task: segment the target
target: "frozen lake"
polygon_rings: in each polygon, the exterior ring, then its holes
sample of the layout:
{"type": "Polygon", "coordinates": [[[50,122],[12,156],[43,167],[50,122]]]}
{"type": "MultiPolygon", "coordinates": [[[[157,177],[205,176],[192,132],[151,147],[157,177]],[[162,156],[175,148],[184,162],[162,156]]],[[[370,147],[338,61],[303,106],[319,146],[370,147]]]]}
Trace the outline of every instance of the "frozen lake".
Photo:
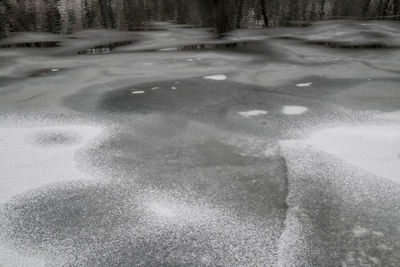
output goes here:
{"type": "Polygon", "coordinates": [[[166,24],[164,31],[140,32],[121,32],[109,30],[87,30],[71,34],[19,33],[0,41],[0,200],[0,266],[188,266],[398,266],[400,262],[400,26],[398,22],[370,21],[329,21],[302,28],[236,30],[219,39],[207,29],[193,29],[166,24]]]}

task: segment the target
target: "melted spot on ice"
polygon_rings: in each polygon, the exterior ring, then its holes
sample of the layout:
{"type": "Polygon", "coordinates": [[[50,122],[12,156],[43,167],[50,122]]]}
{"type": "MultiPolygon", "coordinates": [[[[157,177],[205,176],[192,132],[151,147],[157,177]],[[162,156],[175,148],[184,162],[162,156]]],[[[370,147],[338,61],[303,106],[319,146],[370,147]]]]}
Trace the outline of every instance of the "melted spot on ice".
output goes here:
{"type": "Polygon", "coordinates": [[[306,141],[309,145],[333,155],[349,163],[375,175],[389,179],[394,181],[400,183],[400,126],[374,126],[369,126],[340,127],[321,130],[316,132],[306,141]]]}
{"type": "Polygon", "coordinates": [[[264,115],[268,113],[267,111],[263,110],[248,110],[250,111],[246,111],[238,112],[238,114],[244,117],[249,118],[253,116],[264,115]]]}
{"type": "Polygon", "coordinates": [[[76,166],[75,156],[76,152],[98,136],[103,131],[99,127],[84,125],[62,125],[64,126],[44,127],[36,127],[0,128],[0,203],[4,203],[10,200],[12,197],[28,191],[37,188],[60,181],[71,180],[79,180],[92,179],[86,174],[81,172],[76,166]]]}
{"type": "Polygon", "coordinates": [[[312,82],[308,82],[306,83],[301,83],[295,85],[298,87],[308,87],[312,85],[312,82]]]}
{"type": "Polygon", "coordinates": [[[284,106],[282,110],[282,114],[283,113],[287,115],[298,115],[304,113],[308,111],[308,108],[303,106],[284,106]]]}
{"type": "Polygon", "coordinates": [[[226,80],[227,77],[225,75],[221,74],[216,74],[218,75],[212,75],[203,77],[206,79],[219,80],[226,80]]]}
{"type": "Polygon", "coordinates": [[[135,94],[142,94],[146,92],[144,91],[139,90],[137,91],[133,91],[130,93],[135,94]]]}

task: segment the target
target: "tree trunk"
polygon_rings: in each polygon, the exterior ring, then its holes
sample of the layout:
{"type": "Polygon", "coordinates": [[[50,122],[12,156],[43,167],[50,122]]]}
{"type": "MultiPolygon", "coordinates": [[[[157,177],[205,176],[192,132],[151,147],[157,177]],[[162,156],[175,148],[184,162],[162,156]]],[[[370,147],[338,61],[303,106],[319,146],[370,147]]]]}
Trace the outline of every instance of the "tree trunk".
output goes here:
{"type": "Polygon", "coordinates": [[[236,23],[236,28],[240,28],[242,19],[243,11],[243,6],[244,0],[239,0],[238,6],[237,7],[238,11],[236,23]]]}
{"type": "Polygon", "coordinates": [[[263,17],[264,23],[267,27],[269,24],[269,22],[267,12],[266,6],[264,0],[260,0],[261,10],[262,15],[263,17]]]}

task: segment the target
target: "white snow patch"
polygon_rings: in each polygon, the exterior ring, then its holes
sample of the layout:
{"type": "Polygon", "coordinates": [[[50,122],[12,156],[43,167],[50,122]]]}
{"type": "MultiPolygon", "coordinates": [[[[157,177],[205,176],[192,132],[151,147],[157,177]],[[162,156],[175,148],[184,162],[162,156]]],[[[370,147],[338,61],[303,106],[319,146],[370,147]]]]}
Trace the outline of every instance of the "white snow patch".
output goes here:
{"type": "Polygon", "coordinates": [[[175,84],[180,84],[180,82],[178,81],[176,81],[175,84]]]}
{"type": "Polygon", "coordinates": [[[64,126],[44,127],[0,128],[0,203],[4,203],[10,200],[14,196],[42,186],[60,181],[69,180],[74,180],[91,179],[91,177],[83,173],[76,168],[75,155],[76,151],[83,147],[99,135],[103,131],[99,127],[84,125],[62,125],[64,126]]]}
{"type": "Polygon", "coordinates": [[[201,61],[203,59],[201,58],[196,58],[196,60],[201,61]]]}
{"type": "Polygon", "coordinates": [[[159,87],[154,87],[150,89],[155,90],[160,89],[160,87],[159,87]]]}
{"type": "Polygon", "coordinates": [[[394,181],[400,183],[400,126],[355,126],[353,127],[344,127],[332,128],[318,131],[311,136],[306,142],[310,145],[316,148],[331,154],[349,163],[378,176],[393,180],[394,181]]]}
{"type": "Polygon", "coordinates": [[[174,87],[171,87],[172,90],[176,90],[178,88],[174,87]]]}
{"type": "Polygon", "coordinates": [[[51,70],[52,72],[56,72],[60,70],[57,68],[52,68],[51,70]]]}
{"type": "Polygon", "coordinates": [[[308,82],[306,83],[301,83],[295,85],[298,87],[308,87],[312,85],[312,82],[308,82]]]}
{"type": "Polygon", "coordinates": [[[145,92],[146,91],[138,90],[137,91],[133,91],[130,93],[135,94],[144,94],[145,92]]]}
{"type": "Polygon", "coordinates": [[[268,114],[268,112],[264,110],[248,110],[250,111],[246,111],[238,112],[238,114],[244,117],[249,118],[253,116],[263,115],[268,114]]]}
{"type": "Polygon", "coordinates": [[[218,74],[216,75],[212,75],[203,77],[206,79],[219,80],[225,80],[227,79],[226,75],[222,74],[218,74]]]}
{"type": "Polygon", "coordinates": [[[298,115],[304,113],[308,111],[308,108],[303,106],[284,106],[282,110],[282,114],[283,113],[287,115],[298,115]]]}
{"type": "Polygon", "coordinates": [[[142,63],[142,65],[147,66],[152,65],[152,63],[148,62],[144,62],[146,63],[142,63]]]}
{"type": "Polygon", "coordinates": [[[194,59],[191,58],[187,59],[187,61],[192,62],[193,60],[194,59]]]}

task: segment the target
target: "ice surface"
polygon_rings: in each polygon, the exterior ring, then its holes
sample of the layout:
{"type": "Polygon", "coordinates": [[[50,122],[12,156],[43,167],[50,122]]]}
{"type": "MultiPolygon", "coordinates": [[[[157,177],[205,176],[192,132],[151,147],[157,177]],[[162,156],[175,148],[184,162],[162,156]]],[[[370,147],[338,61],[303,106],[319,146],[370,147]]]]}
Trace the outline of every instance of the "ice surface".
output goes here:
{"type": "Polygon", "coordinates": [[[63,125],[51,127],[29,127],[7,128],[0,127],[0,144],[1,148],[0,153],[0,203],[5,203],[14,196],[21,194],[30,190],[61,181],[87,179],[91,179],[91,177],[77,169],[75,159],[75,153],[95,138],[102,132],[101,128],[95,126],[81,125],[63,125]]]}
{"type": "Polygon", "coordinates": [[[338,157],[349,163],[361,168],[378,176],[387,178],[400,184],[400,126],[356,126],[354,127],[341,127],[321,130],[313,134],[307,141],[309,145],[338,157]]]}

